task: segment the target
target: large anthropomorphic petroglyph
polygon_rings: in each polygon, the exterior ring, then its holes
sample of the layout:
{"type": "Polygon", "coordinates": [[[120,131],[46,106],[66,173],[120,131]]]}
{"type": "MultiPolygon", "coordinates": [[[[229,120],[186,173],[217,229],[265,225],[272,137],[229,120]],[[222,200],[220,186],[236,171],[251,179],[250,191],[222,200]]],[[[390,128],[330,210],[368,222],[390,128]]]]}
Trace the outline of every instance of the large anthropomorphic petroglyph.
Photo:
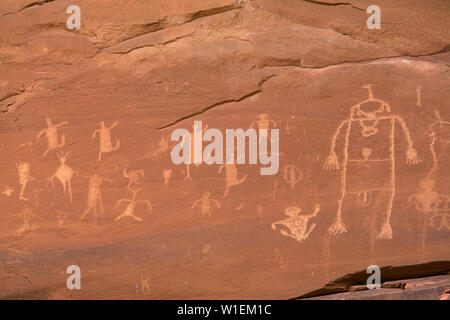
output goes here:
{"type": "Polygon", "coordinates": [[[364,85],[369,92],[369,97],[351,108],[350,117],[341,123],[333,136],[329,155],[323,167],[328,170],[341,169],[341,192],[338,202],[338,206],[335,223],[329,229],[330,234],[339,234],[347,231],[342,219],[342,208],[345,197],[349,194],[356,194],[367,200],[372,192],[379,192],[385,199],[385,217],[377,239],[392,239],[392,230],[390,221],[395,194],[396,162],[395,150],[396,142],[396,130],[399,124],[406,138],[407,146],[406,158],[407,164],[414,165],[418,163],[417,153],[414,148],[410,133],[402,117],[391,114],[391,108],[388,103],[373,96],[372,85],[364,85]],[[342,131],[344,131],[344,159],[340,162],[336,153],[336,142],[342,131]]]}

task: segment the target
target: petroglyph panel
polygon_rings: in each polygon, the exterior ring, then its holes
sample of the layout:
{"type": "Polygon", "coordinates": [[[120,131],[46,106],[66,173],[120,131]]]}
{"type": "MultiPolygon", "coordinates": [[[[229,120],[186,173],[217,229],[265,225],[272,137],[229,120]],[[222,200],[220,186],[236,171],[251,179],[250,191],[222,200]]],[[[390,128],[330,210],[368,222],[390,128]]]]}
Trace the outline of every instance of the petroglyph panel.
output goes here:
{"type": "Polygon", "coordinates": [[[449,6],[438,0],[411,0],[407,13],[397,1],[381,1],[384,8],[382,30],[366,30],[362,12],[347,5],[327,6],[306,1],[255,0],[246,2],[187,0],[181,5],[167,1],[153,1],[150,11],[146,1],[128,0],[111,6],[108,1],[78,1],[85,18],[79,31],[59,30],[66,8],[64,3],[54,1],[24,10],[14,1],[0,2],[0,27],[3,35],[0,51],[0,298],[39,299],[287,299],[311,292],[336,279],[372,266],[400,266],[450,260],[449,148],[450,144],[449,37],[449,6]],[[274,175],[260,175],[268,163],[249,164],[251,139],[245,138],[245,154],[237,156],[234,163],[206,163],[217,155],[212,152],[196,164],[194,154],[217,140],[195,140],[194,120],[203,122],[200,138],[215,129],[224,136],[222,152],[226,155],[226,129],[255,129],[258,155],[277,157],[280,166],[274,175]],[[170,140],[175,129],[185,129],[191,163],[174,164],[171,153],[178,142],[170,140]],[[66,267],[75,264],[81,266],[83,290],[65,290],[66,267]],[[267,152],[258,144],[278,132],[278,151],[269,138],[267,152]]]}

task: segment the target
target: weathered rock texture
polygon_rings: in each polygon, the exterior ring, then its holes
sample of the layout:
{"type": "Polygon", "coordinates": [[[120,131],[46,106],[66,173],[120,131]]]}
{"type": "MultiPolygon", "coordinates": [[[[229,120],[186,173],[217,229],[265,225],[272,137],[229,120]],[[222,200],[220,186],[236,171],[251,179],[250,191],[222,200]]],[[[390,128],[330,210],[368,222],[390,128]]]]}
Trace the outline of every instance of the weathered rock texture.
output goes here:
{"type": "Polygon", "coordinates": [[[450,260],[449,181],[449,124],[450,2],[446,0],[325,1],[277,0],[237,1],[229,0],[113,0],[45,0],[3,0],[0,4],[0,298],[172,299],[227,298],[294,298],[323,287],[326,283],[373,265],[398,266],[450,260]],[[219,165],[174,165],[170,158],[170,136],[175,128],[192,129],[194,119],[218,130],[248,128],[265,113],[280,132],[280,172],[274,176],[260,176],[260,165],[237,165],[237,176],[231,167],[219,172],[219,165]],[[381,6],[382,30],[367,30],[365,9],[373,3],[381,6]],[[70,264],[81,267],[82,289],[67,291],[65,270],[70,264]],[[66,29],[66,8],[73,3],[81,7],[81,30],[66,29]],[[286,219],[285,211],[296,216],[291,226],[271,224],[286,219]],[[141,200],[127,217],[121,215],[132,199],[141,200]],[[342,123],[334,154],[330,150],[334,136],[342,123]],[[207,193],[221,205],[213,201],[208,216],[207,193]],[[224,198],[226,184],[237,182],[224,198]],[[371,89],[374,96],[357,109],[351,108],[368,99],[371,89]],[[103,141],[102,152],[99,162],[99,141],[103,141]]]}

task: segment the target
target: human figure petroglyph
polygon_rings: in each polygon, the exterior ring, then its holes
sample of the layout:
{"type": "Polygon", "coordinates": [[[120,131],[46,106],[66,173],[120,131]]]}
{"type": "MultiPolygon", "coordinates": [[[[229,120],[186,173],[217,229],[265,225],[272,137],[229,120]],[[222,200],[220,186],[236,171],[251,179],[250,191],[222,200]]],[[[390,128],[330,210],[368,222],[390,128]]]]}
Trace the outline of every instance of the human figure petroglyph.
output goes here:
{"type": "MultiPolygon", "coordinates": [[[[194,163],[194,156],[195,152],[194,148],[195,144],[194,134],[195,130],[195,126],[193,124],[192,129],[193,127],[193,131],[189,133],[190,137],[190,141],[191,153],[190,151],[191,157],[190,162],[193,163],[194,163]]],[[[190,163],[186,164],[186,175],[184,179],[186,181],[192,181],[192,177],[190,173],[190,163]]],[[[208,129],[208,125],[206,125],[201,131],[201,135],[208,129]]],[[[186,135],[182,137],[182,142],[184,145],[184,140],[186,139],[187,135],[186,135]]],[[[196,165],[199,166],[199,164],[196,165]]]]}
{"type": "Polygon", "coordinates": [[[291,189],[294,189],[296,184],[302,180],[303,174],[302,172],[297,166],[293,165],[289,165],[285,167],[283,177],[285,181],[289,185],[291,189]]]}
{"type": "Polygon", "coordinates": [[[98,218],[97,213],[97,206],[100,210],[100,213],[103,214],[104,212],[103,207],[101,187],[103,181],[114,181],[111,179],[106,179],[101,177],[96,173],[89,177],[88,194],[87,201],[87,205],[86,209],[80,218],[82,221],[89,212],[93,212],[95,220],[98,218]]]}
{"type": "Polygon", "coordinates": [[[279,265],[280,269],[283,270],[287,268],[288,264],[288,262],[284,260],[283,256],[282,256],[280,251],[277,247],[277,249],[275,249],[274,257],[270,259],[267,260],[268,263],[273,263],[279,265]]]}
{"type": "Polygon", "coordinates": [[[435,183],[436,182],[432,179],[428,177],[420,181],[419,185],[422,191],[412,195],[409,199],[409,203],[414,204],[417,211],[422,212],[430,212],[434,209],[437,204],[437,202],[440,198],[440,196],[434,189],[435,183]]]}
{"type": "Polygon", "coordinates": [[[231,187],[236,186],[241,184],[246,180],[247,176],[247,175],[243,176],[242,178],[238,179],[238,172],[237,167],[234,163],[232,164],[223,164],[219,167],[218,172],[220,175],[223,170],[225,167],[226,187],[223,197],[224,198],[227,196],[231,187]]]}
{"type": "Polygon", "coordinates": [[[172,172],[172,170],[170,169],[164,169],[163,172],[164,184],[167,186],[168,185],[171,178],[172,172]]]}
{"type": "Polygon", "coordinates": [[[346,194],[353,193],[383,191],[389,194],[385,218],[377,239],[392,239],[392,231],[390,220],[395,193],[395,127],[399,123],[405,136],[408,147],[406,154],[407,164],[414,165],[419,162],[409,131],[404,120],[399,116],[390,114],[391,108],[388,102],[373,97],[372,85],[364,85],[369,93],[369,97],[351,108],[350,116],[340,124],[333,136],[329,155],[322,169],[330,170],[341,169],[341,194],[338,200],[338,208],[335,222],[329,229],[330,234],[339,234],[347,231],[342,219],[342,205],[346,194]],[[335,148],[338,136],[345,127],[344,158],[340,166],[335,148]],[[364,170],[370,179],[361,179],[357,170],[364,170]],[[373,136],[384,139],[381,143],[373,140],[373,136]],[[377,154],[371,153],[377,147],[377,154]],[[360,148],[358,156],[358,144],[360,148]],[[373,110],[373,106],[378,108],[373,110]],[[348,182],[354,180],[352,184],[348,182]],[[363,187],[358,185],[358,181],[363,187]]]}
{"type": "Polygon", "coordinates": [[[65,144],[65,135],[61,135],[61,141],[62,142],[58,143],[58,128],[62,126],[66,125],[69,123],[66,121],[62,122],[56,125],[52,124],[52,121],[50,117],[46,117],[47,128],[39,132],[36,139],[40,139],[43,134],[45,134],[48,141],[48,145],[47,149],[41,157],[45,157],[49,151],[59,148],[62,148],[65,144]]]}
{"type": "Polygon", "coordinates": [[[62,227],[67,217],[67,212],[63,210],[58,210],[56,214],[57,220],[58,220],[57,227],[60,228],[62,227]]]}
{"type": "Polygon", "coordinates": [[[19,199],[27,201],[30,199],[24,197],[23,195],[28,182],[33,181],[34,179],[30,174],[31,164],[27,162],[24,162],[20,161],[16,163],[16,167],[18,171],[19,178],[19,182],[21,186],[21,190],[19,195],[19,199]]]}
{"type": "Polygon", "coordinates": [[[151,292],[149,281],[150,281],[150,276],[145,277],[145,279],[141,274],[140,278],[141,286],[141,293],[144,295],[149,295],[151,292]]]}
{"type": "Polygon", "coordinates": [[[255,121],[251,123],[250,128],[252,128],[256,129],[256,126],[259,130],[264,129],[268,130],[264,132],[266,132],[269,133],[270,131],[271,126],[273,126],[273,128],[277,128],[277,125],[275,121],[270,119],[268,115],[269,114],[264,113],[258,115],[258,120],[255,121]]]}
{"type": "Polygon", "coordinates": [[[15,190],[10,187],[5,187],[2,193],[2,194],[7,196],[10,197],[15,190]]]}
{"type": "Polygon", "coordinates": [[[143,169],[137,170],[131,170],[123,169],[123,176],[127,178],[129,181],[127,187],[129,191],[133,192],[133,188],[139,188],[142,186],[143,182],[144,175],[144,171],[143,169]]]}
{"type": "Polygon", "coordinates": [[[192,209],[194,209],[199,205],[200,205],[201,211],[201,218],[202,220],[205,216],[212,217],[212,208],[211,204],[215,204],[218,209],[221,209],[221,204],[216,200],[212,198],[211,197],[211,192],[207,191],[205,191],[201,197],[193,203],[192,209]]]}
{"type": "Polygon", "coordinates": [[[116,150],[119,149],[120,145],[120,141],[118,138],[116,141],[116,146],[113,147],[112,142],[111,135],[110,131],[118,125],[117,121],[113,123],[110,127],[106,127],[104,121],[100,121],[100,129],[95,130],[92,136],[93,139],[95,139],[96,134],[99,133],[99,148],[98,161],[101,161],[103,152],[104,153],[108,153],[116,150]]]}
{"type": "Polygon", "coordinates": [[[169,142],[165,137],[161,137],[161,138],[158,143],[158,148],[153,152],[152,156],[153,158],[157,158],[169,152],[170,148],[170,146],[169,142]]]}
{"type": "Polygon", "coordinates": [[[23,223],[22,227],[21,227],[16,231],[16,235],[19,236],[23,235],[25,233],[29,233],[33,232],[36,228],[30,224],[33,216],[37,217],[42,220],[43,220],[41,217],[34,213],[33,214],[33,210],[29,207],[25,206],[23,210],[19,214],[15,215],[20,217],[23,223]]]}
{"type": "Polygon", "coordinates": [[[71,181],[73,177],[73,176],[76,172],[71,167],[66,164],[67,157],[69,153],[69,152],[64,153],[60,152],[57,155],[60,161],[60,165],[57,170],[49,179],[49,180],[52,185],[53,188],[54,186],[54,179],[55,177],[59,180],[63,187],[64,192],[68,191],[69,195],[70,203],[72,203],[72,192],[71,181]]]}
{"type": "Polygon", "coordinates": [[[137,193],[141,191],[143,189],[141,188],[142,189],[137,189],[133,191],[129,190],[133,193],[133,195],[131,199],[120,199],[117,203],[116,208],[119,208],[121,202],[127,202],[129,203],[121,215],[120,215],[114,220],[117,221],[124,217],[130,217],[138,221],[143,221],[143,219],[139,217],[137,217],[134,213],[135,208],[137,203],[143,203],[147,204],[147,208],[150,213],[152,210],[152,206],[150,201],[146,200],[136,200],[137,193]]]}
{"type": "Polygon", "coordinates": [[[273,230],[276,230],[276,225],[282,225],[289,229],[287,231],[281,228],[280,233],[284,236],[290,237],[300,242],[307,239],[316,226],[316,223],[312,223],[312,224],[308,226],[309,220],[317,215],[320,210],[320,204],[315,204],[313,213],[308,215],[300,215],[301,210],[299,207],[293,206],[286,208],[284,212],[290,218],[279,221],[272,223],[271,226],[273,230]]]}
{"type": "Polygon", "coordinates": [[[430,219],[431,221],[431,226],[435,229],[439,231],[443,229],[450,231],[450,195],[441,195],[437,201],[433,209],[433,213],[430,219]],[[436,223],[436,220],[439,220],[439,224],[436,223]]]}
{"type": "Polygon", "coordinates": [[[416,99],[416,104],[418,107],[422,107],[422,93],[421,95],[422,86],[418,84],[416,87],[416,95],[417,101],[416,99]]]}

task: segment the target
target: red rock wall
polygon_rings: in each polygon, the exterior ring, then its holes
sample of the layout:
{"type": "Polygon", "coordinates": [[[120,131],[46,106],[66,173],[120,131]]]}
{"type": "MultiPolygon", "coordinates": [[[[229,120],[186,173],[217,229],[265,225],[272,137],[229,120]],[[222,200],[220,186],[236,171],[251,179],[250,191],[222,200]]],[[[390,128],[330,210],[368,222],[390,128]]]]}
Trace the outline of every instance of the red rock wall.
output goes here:
{"type": "Polygon", "coordinates": [[[227,0],[140,1],[136,0],[56,1],[3,0],[0,5],[0,234],[0,298],[170,299],[237,298],[287,299],[321,288],[328,282],[372,265],[395,266],[450,260],[449,181],[449,24],[450,4],[448,0],[347,1],[256,0],[239,2],[227,0]],[[192,129],[194,119],[219,130],[268,126],[279,129],[279,173],[262,177],[259,165],[230,165],[220,170],[220,165],[175,165],[171,160],[171,133],[178,128],[192,129]],[[79,265],[82,277],[82,290],[66,290],[67,266],[79,265]],[[366,8],[373,3],[381,6],[381,30],[368,30],[366,8]],[[74,3],[81,8],[81,30],[68,30],[66,8],[74,3]]]}

